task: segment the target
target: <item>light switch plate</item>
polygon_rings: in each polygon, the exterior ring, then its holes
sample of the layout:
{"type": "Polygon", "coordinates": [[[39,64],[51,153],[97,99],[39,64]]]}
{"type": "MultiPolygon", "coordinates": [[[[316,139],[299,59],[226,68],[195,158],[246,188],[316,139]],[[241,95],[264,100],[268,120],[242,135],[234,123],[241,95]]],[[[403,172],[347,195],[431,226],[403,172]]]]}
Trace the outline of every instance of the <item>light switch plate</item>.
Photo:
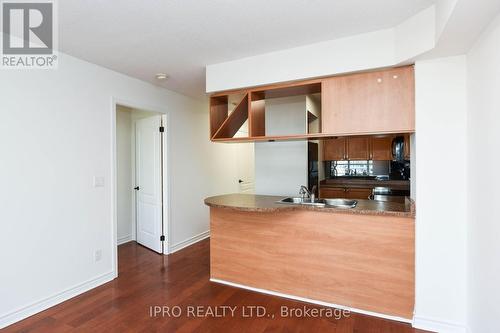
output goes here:
{"type": "Polygon", "coordinates": [[[96,187],[104,187],[104,177],[100,176],[94,176],[93,181],[93,186],[96,187]]]}
{"type": "Polygon", "coordinates": [[[100,249],[96,250],[94,254],[94,258],[95,262],[97,262],[101,260],[102,258],[102,251],[103,250],[100,249]]]}

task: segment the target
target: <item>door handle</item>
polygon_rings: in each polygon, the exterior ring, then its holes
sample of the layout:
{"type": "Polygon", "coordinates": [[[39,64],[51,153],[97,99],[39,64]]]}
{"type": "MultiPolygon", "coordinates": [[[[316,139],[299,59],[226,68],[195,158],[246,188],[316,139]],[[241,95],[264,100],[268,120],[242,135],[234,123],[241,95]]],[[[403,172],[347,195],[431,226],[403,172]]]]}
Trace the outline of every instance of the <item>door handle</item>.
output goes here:
{"type": "Polygon", "coordinates": [[[137,191],[141,189],[139,188],[141,187],[138,186],[134,187],[134,190],[138,190],[137,191]]]}

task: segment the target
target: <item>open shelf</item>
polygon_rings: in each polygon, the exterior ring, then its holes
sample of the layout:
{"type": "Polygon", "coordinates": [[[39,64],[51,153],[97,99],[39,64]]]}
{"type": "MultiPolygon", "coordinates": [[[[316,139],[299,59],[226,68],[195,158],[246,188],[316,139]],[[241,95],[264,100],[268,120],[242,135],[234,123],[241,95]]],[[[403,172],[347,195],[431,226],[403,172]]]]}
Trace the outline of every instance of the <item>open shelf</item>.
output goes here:
{"type": "Polygon", "coordinates": [[[210,136],[212,139],[217,131],[228,117],[228,96],[226,95],[224,96],[210,97],[210,136]]]}
{"type": "Polygon", "coordinates": [[[310,107],[313,102],[321,100],[321,82],[311,82],[313,83],[298,84],[282,87],[271,87],[257,88],[249,92],[250,96],[249,123],[249,137],[254,138],[268,138],[273,137],[279,140],[300,137],[304,140],[307,134],[320,133],[320,104],[313,112],[309,112],[310,107]],[[308,118],[311,116],[317,119],[311,127],[308,118]],[[299,107],[298,104],[304,104],[299,107]]]}
{"type": "Polygon", "coordinates": [[[210,99],[210,137],[212,141],[223,142],[264,141],[269,138],[269,140],[294,140],[299,138],[306,139],[309,134],[319,134],[320,126],[310,126],[314,121],[317,125],[320,121],[320,108],[313,112],[309,112],[311,96],[316,96],[315,100],[321,100],[321,88],[322,84],[320,80],[310,80],[312,81],[290,83],[285,85],[273,85],[245,90],[238,90],[212,95],[210,99]],[[284,130],[276,130],[276,123],[289,121],[286,106],[281,106],[281,112],[277,111],[276,103],[277,99],[283,99],[300,100],[303,96],[303,111],[290,110],[290,117],[293,113],[294,120],[299,116],[303,126],[296,127],[287,132],[286,125],[284,130]],[[231,107],[236,104],[232,112],[231,107]],[[277,116],[283,118],[277,120],[277,116]],[[310,128],[317,128],[315,131],[310,128]],[[301,116],[296,114],[301,112],[301,116]]]}
{"type": "Polygon", "coordinates": [[[266,88],[259,90],[252,91],[252,101],[262,100],[267,99],[275,98],[290,97],[302,95],[316,94],[321,92],[321,82],[310,83],[297,85],[293,85],[277,88],[266,88]]]}
{"type": "Polygon", "coordinates": [[[265,136],[265,100],[261,99],[256,101],[251,100],[250,104],[249,117],[250,121],[249,122],[249,132],[251,137],[256,137],[265,136]]]}
{"type": "MultiPolygon", "coordinates": [[[[249,102],[248,94],[245,94],[241,100],[236,106],[232,112],[227,111],[227,114],[225,118],[221,123],[219,118],[215,123],[220,124],[215,132],[212,136],[212,139],[228,139],[233,138],[242,127],[248,118],[249,102]]],[[[223,96],[219,97],[214,97],[214,105],[217,105],[219,99],[226,102],[225,106],[219,108],[225,110],[229,110],[228,100],[229,102],[229,96],[223,96]]]]}

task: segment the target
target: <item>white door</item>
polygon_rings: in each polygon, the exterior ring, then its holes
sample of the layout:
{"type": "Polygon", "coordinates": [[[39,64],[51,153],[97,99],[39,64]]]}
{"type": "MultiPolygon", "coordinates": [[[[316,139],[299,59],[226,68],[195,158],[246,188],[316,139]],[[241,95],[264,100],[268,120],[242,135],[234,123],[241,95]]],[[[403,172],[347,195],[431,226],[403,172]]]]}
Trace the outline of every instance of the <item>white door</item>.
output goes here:
{"type": "Polygon", "coordinates": [[[136,121],[136,212],[136,235],[138,243],[162,254],[162,243],[160,239],[162,232],[162,183],[161,164],[162,150],[160,129],[161,123],[161,116],[155,116],[142,119],[136,121]]]}
{"type": "Polygon", "coordinates": [[[255,171],[254,162],[254,143],[241,143],[236,145],[236,150],[237,168],[239,188],[239,193],[254,193],[255,187],[254,175],[255,171]]]}

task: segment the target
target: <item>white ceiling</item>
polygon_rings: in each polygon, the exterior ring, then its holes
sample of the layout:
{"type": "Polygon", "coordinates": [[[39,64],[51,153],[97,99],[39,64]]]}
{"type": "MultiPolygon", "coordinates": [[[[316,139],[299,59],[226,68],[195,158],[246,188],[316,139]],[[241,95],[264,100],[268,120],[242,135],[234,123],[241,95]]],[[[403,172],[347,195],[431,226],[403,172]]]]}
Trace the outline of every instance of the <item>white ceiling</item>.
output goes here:
{"type": "Polygon", "coordinates": [[[100,1],[65,0],[58,2],[59,9],[60,49],[68,54],[140,79],[158,84],[153,76],[159,72],[166,72],[172,77],[161,85],[169,89],[197,98],[203,98],[205,89],[205,65],[233,60],[264,53],[391,27],[403,21],[423,9],[433,4],[436,0],[213,0],[186,0],[140,1],[134,0],[100,1]]]}

